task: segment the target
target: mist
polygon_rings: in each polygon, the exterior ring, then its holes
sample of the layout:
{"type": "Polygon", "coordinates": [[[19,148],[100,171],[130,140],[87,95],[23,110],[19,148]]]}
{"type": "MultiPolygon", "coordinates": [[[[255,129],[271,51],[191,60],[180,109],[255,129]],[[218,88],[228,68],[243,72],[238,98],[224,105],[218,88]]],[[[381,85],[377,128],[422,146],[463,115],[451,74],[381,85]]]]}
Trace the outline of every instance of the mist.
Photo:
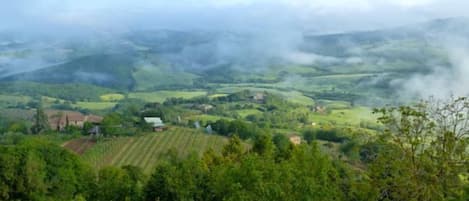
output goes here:
{"type": "MultiPolygon", "coordinates": [[[[324,69],[333,65],[356,66],[372,63],[377,68],[385,68],[389,63],[386,57],[368,57],[374,54],[382,54],[362,49],[364,44],[342,41],[344,47],[353,47],[344,50],[344,55],[339,54],[333,55],[318,51],[314,45],[309,50],[303,47],[308,44],[307,37],[341,33],[358,33],[362,31],[383,30],[425,22],[435,19],[467,16],[465,8],[469,7],[469,3],[456,0],[260,0],[183,0],[179,1],[109,0],[96,1],[90,0],[77,1],[67,0],[19,0],[1,4],[0,10],[0,78],[32,71],[61,64],[76,58],[97,54],[131,54],[140,53],[144,48],[152,56],[175,69],[197,71],[224,66],[228,66],[244,72],[262,72],[274,65],[284,65],[319,66],[324,69]],[[144,38],[148,35],[155,41],[164,41],[169,32],[186,35],[194,41],[185,43],[177,38],[170,42],[181,43],[181,45],[169,51],[155,53],[154,44],[147,44],[144,39],[140,42],[131,37],[144,38]]],[[[411,74],[403,78],[393,79],[390,83],[404,99],[410,97],[445,96],[449,94],[462,95],[467,94],[468,57],[469,52],[465,45],[457,45],[439,41],[448,60],[448,65],[434,64],[430,61],[424,64],[426,72],[411,74]]],[[[111,79],[105,74],[93,75],[88,72],[80,72],[76,75],[84,80],[106,80],[111,79]]],[[[151,68],[152,59],[136,58],[132,62],[137,66],[143,65],[147,68],[151,68]]],[[[412,50],[407,57],[419,57],[419,50],[412,50]]],[[[447,35],[445,41],[453,41],[454,36],[447,35]]]]}
{"type": "Polygon", "coordinates": [[[430,69],[430,73],[424,74],[416,74],[406,79],[397,79],[392,82],[392,84],[401,90],[400,93],[401,98],[409,100],[417,98],[424,99],[430,97],[444,100],[452,96],[460,97],[461,96],[469,96],[469,47],[469,40],[454,36],[444,36],[444,40],[439,42],[444,42],[443,47],[443,52],[445,52],[448,60],[448,65],[435,65],[429,64],[430,69]]]}

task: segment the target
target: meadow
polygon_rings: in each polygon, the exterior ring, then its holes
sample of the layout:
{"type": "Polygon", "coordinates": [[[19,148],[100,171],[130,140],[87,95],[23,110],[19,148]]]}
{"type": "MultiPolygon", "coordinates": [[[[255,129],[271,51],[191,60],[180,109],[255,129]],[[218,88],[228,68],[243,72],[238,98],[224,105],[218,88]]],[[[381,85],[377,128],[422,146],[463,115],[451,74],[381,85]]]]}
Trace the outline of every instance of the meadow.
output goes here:
{"type": "Polygon", "coordinates": [[[162,103],[167,99],[172,97],[177,98],[191,98],[199,96],[203,96],[207,94],[207,92],[203,91],[169,91],[163,90],[165,91],[145,92],[137,92],[129,93],[128,96],[130,98],[134,98],[143,100],[147,102],[157,102],[162,103]]]}

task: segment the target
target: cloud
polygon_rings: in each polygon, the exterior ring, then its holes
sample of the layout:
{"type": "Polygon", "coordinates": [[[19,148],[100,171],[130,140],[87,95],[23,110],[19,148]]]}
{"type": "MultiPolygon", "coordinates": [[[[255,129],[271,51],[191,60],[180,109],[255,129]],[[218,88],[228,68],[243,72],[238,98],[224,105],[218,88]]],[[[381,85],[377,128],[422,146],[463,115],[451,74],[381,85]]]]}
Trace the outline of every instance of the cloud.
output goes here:
{"type": "Polygon", "coordinates": [[[283,28],[287,24],[306,30],[335,31],[344,31],[380,28],[384,25],[393,26],[442,17],[466,15],[464,8],[469,4],[455,0],[311,0],[161,0],[157,1],[137,0],[79,0],[15,0],[1,3],[0,12],[0,30],[15,29],[19,30],[38,31],[45,33],[59,31],[63,34],[67,28],[70,32],[85,31],[108,31],[115,32],[144,27],[157,28],[184,29],[230,29],[265,28],[278,27],[283,28]]]}
{"type": "Polygon", "coordinates": [[[398,92],[402,98],[411,100],[417,98],[425,99],[429,97],[434,97],[440,99],[445,99],[451,96],[469,96],[469,78],[469,47],[468,49],[469,41],[466,39],[461,39],[457,37],[451,37],[451,41],[443,41],[447,44],[442,45],[448,57],[449,64],[444,66],[431,66],[431,72],[424,74],[416,74],[407,79],[398,79],[393,81],[392,84],[402,91],[398,92]]]}

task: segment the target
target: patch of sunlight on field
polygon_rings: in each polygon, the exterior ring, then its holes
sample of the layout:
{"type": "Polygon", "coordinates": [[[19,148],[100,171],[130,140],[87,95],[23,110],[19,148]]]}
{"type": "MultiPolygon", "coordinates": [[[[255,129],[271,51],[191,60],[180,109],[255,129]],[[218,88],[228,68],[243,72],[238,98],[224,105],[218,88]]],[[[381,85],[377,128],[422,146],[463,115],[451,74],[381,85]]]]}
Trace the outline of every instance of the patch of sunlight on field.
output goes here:
{"type": "Polygon", "coordinates": [[[239,115],[243,118],[247,117],[245,116],[253,115],[262,114],[262,112],[256,109],[245,109],[241,110],[238,110],[236,111],[238,114],[239,115]]]}
{"type": "Polygon", "coordinates": [[[112,94],[105,94],[100,96],[100,100],[104,101],[105,102],[116,102],[125,98],[126,97],[122,94],[114,93],[110,93],[112,94]]]}
{"type": "Polygon", "coordinates": [[[310,118],[314,121],[312,122],[320,123],[343,124],[358,125],[362,122],[374,122],[376,119],[376,115],[372,114],[372,109],[367,107],[353,107],[355,108],[347,109],[339,109],[333,110],[328,114],[323,114],[315,113],[311,114],[310,118]]]}

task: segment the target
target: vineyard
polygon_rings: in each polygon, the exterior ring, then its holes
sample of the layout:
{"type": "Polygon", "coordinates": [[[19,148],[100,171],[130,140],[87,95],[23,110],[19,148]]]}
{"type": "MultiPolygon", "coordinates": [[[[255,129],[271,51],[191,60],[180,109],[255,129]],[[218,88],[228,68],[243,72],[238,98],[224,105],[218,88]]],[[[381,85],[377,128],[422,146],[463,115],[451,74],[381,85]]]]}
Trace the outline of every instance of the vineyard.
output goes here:
{"type": "Polygon", "coordinates": [[[165,154],[170,150],[175,150],[180,157],[184,157],[191,153],[197,153],[200,155],[210,148],[218,152],[222,149],[223,145],[227,143],[227,138],[214,135],[209,135],[197,130],[182,128],[172,128],[171,130],[160,133],[151,133],[136,137],[122,137],[106,139],[97,143],[91,148],[85,151],[82,157],[91,164],[97,168],[111,165],[118,166],[132,165],[141,167],[147,173],[151,172],[154,166],[163,159],[165,154]]]}

